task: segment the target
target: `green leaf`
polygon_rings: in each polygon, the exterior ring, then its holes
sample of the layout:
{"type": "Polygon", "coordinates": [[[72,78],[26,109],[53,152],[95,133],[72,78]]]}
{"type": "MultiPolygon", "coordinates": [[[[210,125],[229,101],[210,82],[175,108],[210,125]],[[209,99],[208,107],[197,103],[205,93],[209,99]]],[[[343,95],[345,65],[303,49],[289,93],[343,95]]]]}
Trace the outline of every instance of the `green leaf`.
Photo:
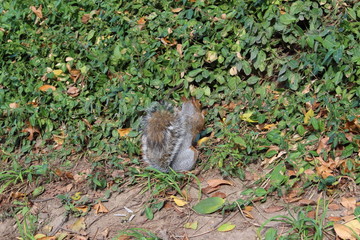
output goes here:
{"type": "Polygon", "coordinates": [[[247,81],[247,82],[249,85],[253,85],[258,82],[259,78],[260,77],[255,76],[251,76],[247,81]]]}
{"type": "Polygon", "coordinates": [[[256,196],[259,197],[267,195],[267,191],[263,188],[256,188],[254,193],[255,193],[256,196]]]}
{"type": "Polygon", "coordinates": [[[281,23],[285,24],[286,25],[290,24],[296,21],[296,18],[293,16],[287,13],[286,13],[282,15],[281,15],[279,19],[281,23]]]}
{"type": "Polygon", "coordinates": [[[225,201],[223,198],[217,197],[211,197],[200,201],[200,202],[193,207],[193,208],[197,213],[202,214],[207,214],[212,213],[218,210],[224,205],[225,201]]]}
{"type": "Polygon", "coordinates": [[[243,147],[246,147],[247,145],[244,139],[243,138],[238,136],[239,137],[236,137],[233,139],[235,143],[243,147]]]}
{"type": "Polygon", "coordinates": [[[265,234],[265,240],[272,240],[277,239],[278,233],[276,229],[272,228],[271,228],[267,230],[265,234]]]}
{"type": "Polygon", "coordinates": [[[220,227],[219,226],[217,230],[220,232],[225,232],[233,230],[233,229],[237,226],[230,223],[224,223],[226,224],[222,224],[220,227]]]}
{"type": "Polygon", "coordinates": [[[198,223],[196,220],[195,222],[191,222],[185,223],[184,228],[196,230],[198,227],[198,223]]]}
{"type": "Polygon", "coordinates": [[[304,127],[302,125],[298,125],[296,129],[298,133],[300,136],[304,136],[306,131],[304,127]]]}
{"type": "Polygon", "coordinates": [[[188,76],[190,77],[194,77],[198,75],[199,73],[203,71],[203,69],[199,68],[201,69],[196,69],[189,72],[188,76]]]}
{"type": "Polygon", "coordinates": [[[145,213],[147,218],[150,220],[152,220],[154,218],[154,214],[151,208],[147,206],[145,209],[145,213]]]}
{"type": "Polygon", "coordinates": [[[32,193],[33,197],[36,197],[42,194],[45,190],[46,189],[42,186],[38,186],[40,187],[35,188],[33,192],[32,193]]]}

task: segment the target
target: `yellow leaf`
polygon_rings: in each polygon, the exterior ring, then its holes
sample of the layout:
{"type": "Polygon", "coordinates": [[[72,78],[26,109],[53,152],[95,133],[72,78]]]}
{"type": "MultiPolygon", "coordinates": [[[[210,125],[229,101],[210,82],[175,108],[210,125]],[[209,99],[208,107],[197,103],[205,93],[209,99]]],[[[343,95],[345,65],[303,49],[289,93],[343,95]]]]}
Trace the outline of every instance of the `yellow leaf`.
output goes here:
{"type": "Polygon", "coordinates": [[[276,127],[277,124],[264,124],[266,125],[262,128],[268,130],[272,128],[276,127]]]}
{"type": "Polygon", "coordinates": [[[240,114],[240,119],[244,121],[252,123],[250,122],[258,122],[253,120],[252,121],[251,117],[253,113],[254,112],[248,112],[246,113],[245,113],[241,115],[240,114]]]}
{"type": "Polygon", "coordinates": [[[310,118],[314,116],[314,111],[311,109],[305,114],[304,119],[304,123],[307,124],[309,123],[309,120],[312,119],[310,118]]]}
{"type": "Polygon", "coordinates": [[[59,69],[57,70],[53,70],[53,72],[56,77],[62,74],[63,72],[63,71],[59,69]]]}
{"type": "Polygon", "coordinates": [[[81,232],[79,231],[84,230],[86,229],[85,218],[83,217],[81,217],[76,221],[75,222],[70,228],[72,228],[70,229],[76,232],[81,232]]]}
{"type": "Polygon", "coordinates": [[[200,139],[199,139],[197,143],[198,146],[202,145],[204,143],[210,139],[209,137],[204,137],[200,139]]]}
{"type": "Polygon", "coordinates": [[[181,207],[189,203],[175,196],[170,196],[170,198],[172,198],[176,205],[181,207]]]}
{"type": "Polygon", "coordinates": [[[230,223],[226,223],[222,225],[217,229],[217,230],[221,232],[225,232],[233,230],[236,226],[230,223]]]}
{"type": "Polygon", "coordinates": [[[40,89],[38,90],[43,91],[47,91],[48,89],[52,89],[54,92],[56,89],[57,88],[51,85],[44,85],[38,88],[40,89]]]}
{"type": "Polygon", "coordinates": [[[119,129],[117,130],[121,138],[122,137],[123,137],[129,134],[132,129],[133,128],[125,128],[123,129],[119,129]]]}
{"type": "Polygon", "coordinates": [[[77,192],[72,196],[70,197],[75,201],[79,200],[81,197],[81,192],[77,192]]]}
{"type": "Polygon", "coordinates": [[[230,75],[232,76],[237,75],[238,71],[237,73],[237,69],[236,66],[233,66],[229,71],[230,75]]]}
{"type": "Polygon", "coordinates": [[[185,223],[184,228],[196,230],[198,227],[198,223],[196,220],[195,222],[191,222],[185,223]]]}

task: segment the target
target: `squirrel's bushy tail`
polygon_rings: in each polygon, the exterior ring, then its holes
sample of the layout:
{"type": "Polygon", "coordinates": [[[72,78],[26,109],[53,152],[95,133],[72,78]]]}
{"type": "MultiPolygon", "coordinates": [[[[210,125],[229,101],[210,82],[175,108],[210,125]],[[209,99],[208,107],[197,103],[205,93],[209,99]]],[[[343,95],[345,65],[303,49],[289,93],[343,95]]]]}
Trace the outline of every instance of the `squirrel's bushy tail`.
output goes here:
{"type": "Polygon", "coordinates": [[[181,142],[180,140],[184,134],[184,130],[181,126],[184,124],[180,115],[180,111],[170,103],[166,102],[160,103],[156,102],[156,103],[151,104],[141,122],[142,134],[142,151],[143,159],[153,167],[161,171],[166,172],[169,170],[169,166],[175,157],[173,153],[177,153],[181,142]]]}

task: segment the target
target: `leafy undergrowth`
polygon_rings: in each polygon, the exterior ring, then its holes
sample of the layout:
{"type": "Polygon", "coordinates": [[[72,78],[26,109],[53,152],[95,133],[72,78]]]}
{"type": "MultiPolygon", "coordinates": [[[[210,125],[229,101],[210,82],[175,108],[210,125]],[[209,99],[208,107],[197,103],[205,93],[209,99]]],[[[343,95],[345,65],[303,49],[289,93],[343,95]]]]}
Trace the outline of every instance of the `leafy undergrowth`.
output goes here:
{"type": "MultiPolygon", "coordinates": [[[[49,0],[29,1],[5,1],[0,4],[0,159],[0,192],[2,201],[10,201],[9,194],[29,193],[46,183],[73,178],[77,173],[70,171],[85,160],[91,163],[90,170],[85,173],[90,187],[96,189],[120,189],[125,182],[133,184],[148,180],[148,189],[156,189],[160,194],[170,187],[180,194],[182,187],[192,179],[197,179],[194,175],[177,175],[165,176],[143,170],[144,165],[140,162],[139,128],[140,117],[150,102],[163,99],[179,102],[182,96],[194,96],[201,101],[206,112],[207,129],[202,132],[201,169],[218,168],[224,177],[236,177],[246,179],[246,167],[252,164],[261,164],[263,171],[256,173],[257,186],[247,193],[266,200],[270,196],[281,196],[288,202],[296,202],[309,189],[324,191],[330,196],[342,195],[343,189],[356,189],[360,182],[360,110],[360,24],[360,3],[356,1],[255,1],[251,0],[230,2],[210,0],[168,1],[58,1],[49,0]],[[116,177],[114,171],[124,173],[116,177]]],[[[151,206],[146,212],[151,215],[151,206]]]]}

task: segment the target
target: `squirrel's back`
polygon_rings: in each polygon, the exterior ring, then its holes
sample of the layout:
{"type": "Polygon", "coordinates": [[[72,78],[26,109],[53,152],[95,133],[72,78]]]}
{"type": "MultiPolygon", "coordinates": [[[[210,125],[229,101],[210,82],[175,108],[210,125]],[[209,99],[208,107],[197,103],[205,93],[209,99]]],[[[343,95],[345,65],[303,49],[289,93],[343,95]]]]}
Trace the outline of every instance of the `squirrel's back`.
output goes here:
{"type": "Polygon", "coordinates": [[[182,126],[183,122],[181,118],[179,110],[169,103],[154,103],[148,110],[142,121],[142,132],[143,130],[142,143],[143,159],[152,166],[162,171],[168,171],[168,168],[174,157],[172,153],[176,152],[178,146],[177,142],[184,134],[182,126]]]}

